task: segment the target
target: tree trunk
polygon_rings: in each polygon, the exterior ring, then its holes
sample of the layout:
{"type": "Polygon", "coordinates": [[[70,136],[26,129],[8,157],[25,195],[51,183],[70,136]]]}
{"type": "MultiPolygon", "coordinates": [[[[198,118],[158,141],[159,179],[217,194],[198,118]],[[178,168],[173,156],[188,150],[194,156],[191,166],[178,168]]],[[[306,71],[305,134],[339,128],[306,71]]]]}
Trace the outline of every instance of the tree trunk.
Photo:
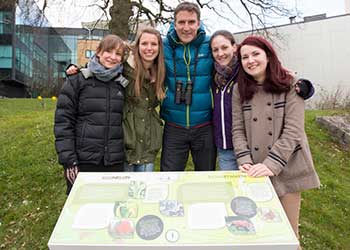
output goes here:
{"type": "Polygon", "coordinates": [[[115,34],[119,36],[123,39],[125,40],[128,38],[129,30],[129,20],[133,13],[131,4],[130,0],[113,0],[113,5],[110,9],[111,20],[109,23],[109,30],[110,28],[112,34],[115,34]]]}

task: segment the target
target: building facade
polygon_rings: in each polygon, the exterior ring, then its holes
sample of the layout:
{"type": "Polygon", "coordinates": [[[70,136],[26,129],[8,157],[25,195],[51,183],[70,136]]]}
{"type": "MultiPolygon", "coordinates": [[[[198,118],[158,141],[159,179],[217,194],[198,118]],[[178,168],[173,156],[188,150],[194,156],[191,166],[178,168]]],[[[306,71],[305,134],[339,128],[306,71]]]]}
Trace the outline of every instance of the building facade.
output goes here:
{"type": "MultiPolygon", "coordinates": [[[[100,21],[96,22],[82,23],[82,28],[74,28],[52,27],[46,18],[36,4],[35,0],[18,0],[15,4],[4,1],[0,1],[0,97],[36,97],[39,95],[46,97],[58,94],[65,80],[65,70],[69,64],[74,64],[84,68],[93,55],[101,39],[106,35],[110,33],[107,21],[100,21]]],[[[135,33],[129,39],[135,38],[135,33]]]]}
{"type": "Polygon", "coordinates": [[[85,66],[89,59],[94,53],[100,41],[105,35],[110,34],[108,29],[85,27],[81,28],[59,28],[57,27],[52,29],[60,36],[69,49],[71,54],[69,55],[63,53],[59,55],[64,58],[70,55],[69,63],[81,66],[81,67],[85,66]]]}
{"type": "Polygon", "coordinates": [[[64,79],[62,73],[65,66],[70,58],[70,50],[56,32],[50,28],[50,24],[37,6],[34,0],[19,0],[17,4],[0,4],[0,96],[11,97],[27,97],[41,95],[49,95],[57,92],[64,79]],[[64,58],[55,58],[56,54],[63,52],[68,55],[64,58]]]}

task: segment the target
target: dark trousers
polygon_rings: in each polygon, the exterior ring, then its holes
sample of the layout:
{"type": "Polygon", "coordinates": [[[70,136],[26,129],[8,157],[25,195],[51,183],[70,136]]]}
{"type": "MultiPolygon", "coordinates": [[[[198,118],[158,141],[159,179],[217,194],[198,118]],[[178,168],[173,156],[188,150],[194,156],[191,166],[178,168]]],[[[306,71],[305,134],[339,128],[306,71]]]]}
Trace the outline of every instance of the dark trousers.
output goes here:
{"type": "Polygon", "coordinates": [[[216,149],[214,141],[213,128],[212,124],[197,128],[185,128],[173,126],[174,125],[165,124],[163,136],[161,159],[161,171],[184,171],[185,169],[189,154],[190,151],[191,153],[195,169],[195,171],[208,171],[215,170],[216,160],[216,149]]]}
{"type": "MultiPolygon", "coordinates": [[[[102,164],[98,165],[88,164],[82,164],[80,165],[79,166],[79,172],[123,172],[124,170],[124,164],[108,166],[106,166],[102,164]]],[[[66,193],[68,196],[72,188],[73,184],[69,182],[67,178],[66,177],[66,181],[67,187],[66,193]]]]}

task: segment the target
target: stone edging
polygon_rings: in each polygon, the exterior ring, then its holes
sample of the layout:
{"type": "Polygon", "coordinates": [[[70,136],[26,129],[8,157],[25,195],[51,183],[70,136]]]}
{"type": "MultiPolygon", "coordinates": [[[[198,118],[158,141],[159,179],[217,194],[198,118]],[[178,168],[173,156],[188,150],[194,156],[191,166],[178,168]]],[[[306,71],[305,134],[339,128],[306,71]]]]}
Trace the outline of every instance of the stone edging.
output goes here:
{"type": "Polygon", "coordinates": [[[316,122],[327,129],[330,134],[342,145],[345,150],[350,150],[350,117],[342,116],[324,116],[320,117],[316,117],[316,122]]]}

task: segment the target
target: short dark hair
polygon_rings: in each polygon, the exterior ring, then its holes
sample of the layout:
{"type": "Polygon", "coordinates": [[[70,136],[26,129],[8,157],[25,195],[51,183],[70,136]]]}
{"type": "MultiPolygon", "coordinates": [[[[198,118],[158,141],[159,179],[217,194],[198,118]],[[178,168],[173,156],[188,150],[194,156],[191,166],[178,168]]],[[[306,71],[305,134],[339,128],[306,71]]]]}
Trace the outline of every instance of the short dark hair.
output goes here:
{"type": "Polygon", "coordinates": [[[198,5],[194,3],[188,2],[183,2],[178,5],[177,6],[174,11],[174,18],[176,22],[176,15],[181,11],[185,11],[197,13],[196,14],[199,22],[200,20],[200,10],[198,5]]]}
{"type": "Polygon", "coordinates": [[[214,32],[210,39],[210,45],[212,45],[212,42],[214,38],[218,36],[222,36],[228,40],[230,41],[231,45],[237,44],[236,43],[236,42],[232,33],[226,30],[219,30],[215,32],[214,32]]]}

